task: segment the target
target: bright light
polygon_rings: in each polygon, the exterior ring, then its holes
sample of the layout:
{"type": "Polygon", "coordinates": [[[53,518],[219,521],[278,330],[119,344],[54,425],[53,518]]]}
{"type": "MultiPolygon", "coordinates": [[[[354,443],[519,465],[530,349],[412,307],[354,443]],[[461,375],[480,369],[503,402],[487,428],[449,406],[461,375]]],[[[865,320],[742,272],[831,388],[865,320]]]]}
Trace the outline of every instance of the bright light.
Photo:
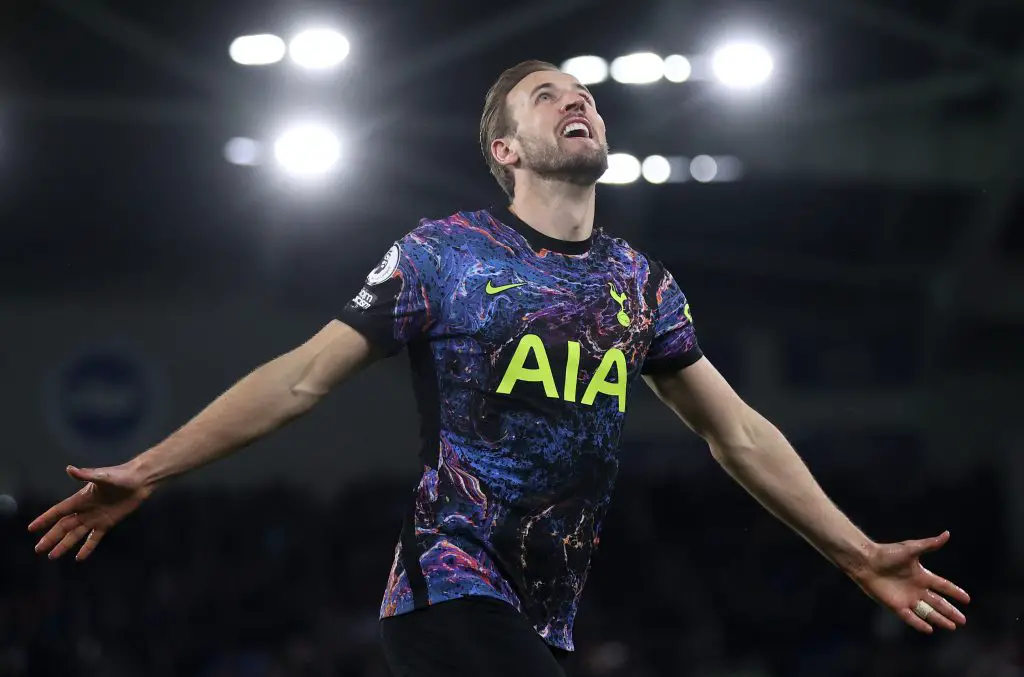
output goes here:
{"type": "Polygon", "coordinates": [[[325,174],[336,166],[341,156],[340,142],[337,136],[327,128],[317,125],[304,125],[291,128],[280,136],[274,146],[275,157],[285,171],[296,176],[309,177],[325,174]]]}
{"type": "Polygon", "coordinates": [[[581,84],[588,85],[601,83],[607,79],[609,71],[608,63],[603,58],[595,56],[582,56],[569,59],[562,64],[561,70],[577,78],[581,84]]]}
{"type": "Polygon", "coordinates": [[[715,180],[728,182],[740,179],[743,175],[743,164],[738,158],[731,156],[716,157],[718,171],[715,180]]]}
{"type": "Polygon", "coordinates": [[[642,164],[642,176],[650,183],[655,184],[659,184],[667,182],[671,175],[671,166],[668,159],[662,156],[654,155],[646,158],[642,164]]]}
{"type": "Polygon", "coordinates": [[[241,65],[251,66],[272,64],[281,61],[286,53],[286,47],[284,41],[279,36],[268,34],[240,36],[232,42],[229,48],[229,54],[233,61],[241,65]]]}
{"type": "Polygon", "coordinates": [[[244,166],[250,166],[259,165],[261,157],[261,148],[259,143],[253,139],[241,137],[237,137],[228,141],[224,149],[225,158],[232,164],[244,166]]]}
{"type": "Polygon", "coordinates": [[[759,45],[748,43],[737,43],[722,47],[715,52],[712,63],[712,69],[718,79],[726,86],[739,89],[751,88],[766,82],[771,74],[774,67],[772,57],[766,49],[759,45]]]}
{"type": "Polygon", "coordinates": [[[656,54],[646,52],[621,56],[612,61],[610,69],[611,76],[615,81],[625,84],[645,84],[655,82],[663,77],[665,69],[664,61],[656,54]]]}
{"type": "Polygon", "coordinates": [[[708,183],[714,180],[718,174],[718,163],[713,157],[705,155],[695,157],[691,162],[690,167],[691,174],[696,181],[703,183],[708,183]]]}
{"type": "Polygon", "coordinates": [[[335,31],[327,29],[315,29],[302,32],[295,36],[289,44],[289,51],[292,61],[301,67],[313,70],[323,70],[335,67],[339,64],[348,56],[351,46],[345,37],[335,31]]]}
{"type": "Polygon", "coordinates": [[[604,174],[599,180],[599,182],[609,184],[626,184],[635,182],[641,176],[641,165],[639,160],[635,157],[631,155],[622,153],[610,154],[608,158],[608,168],[604,174]]]}
{"type": "Polygon", "coordinates": [[[692,67],[690,62],[686,57],[679,55],[669,55],[664,61],[664,75],[667,80],[674,83],[681,83],[687,81],[692,74],[692,67]]]}

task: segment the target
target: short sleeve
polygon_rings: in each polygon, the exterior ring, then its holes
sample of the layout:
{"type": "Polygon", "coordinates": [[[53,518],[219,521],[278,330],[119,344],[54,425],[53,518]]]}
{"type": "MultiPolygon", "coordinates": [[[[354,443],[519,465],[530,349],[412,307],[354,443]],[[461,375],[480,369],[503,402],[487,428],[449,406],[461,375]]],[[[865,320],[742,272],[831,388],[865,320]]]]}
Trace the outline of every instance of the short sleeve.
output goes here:
{"type": "Polygon", "coordinates": [[[377,265],[370,271],[358,293],[344,307],[338,318],[359,332],[388,355],[395,354],[408,344],[424,338],[436,321],[439,304],[437,288],[440,283],[433,243],[420,229],[412,231],[391,246],[377,265]]]}
{"type": "Polygon", "coordinates": [[[689,305],[686,297],[669,271],[656,261],[651,261],[649,281],[653,288],[652,300],[655,306],[655,328],[654,337],[643,366],[642,373],[647,374],[663,373],[680,370],[697,362],[703,355],[698,343],[689,305]]]}

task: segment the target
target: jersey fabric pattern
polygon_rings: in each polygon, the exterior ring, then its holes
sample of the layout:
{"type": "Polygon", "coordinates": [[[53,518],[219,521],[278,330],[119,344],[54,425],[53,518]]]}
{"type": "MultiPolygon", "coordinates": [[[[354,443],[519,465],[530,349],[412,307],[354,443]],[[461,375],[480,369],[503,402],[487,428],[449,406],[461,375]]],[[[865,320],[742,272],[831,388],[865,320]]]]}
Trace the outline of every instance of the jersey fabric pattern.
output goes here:
{"type": "Polygon", "coordinates": [[[506,209],[491,209],[424,221],[393,245],[339,317],[390,356],[408,347],[421,423],[423,472],[397,546],[379,615],[384,618],[463,596],[478,595],[501,598],[525,614],[547,644],[571,651],[574,617],[619,468],[618,449],[630,392],[641,374],[681,369],[701,358],[687,300],[666,268],[597,228],[586,242],[567,242],[543,236],[506,209]]]}

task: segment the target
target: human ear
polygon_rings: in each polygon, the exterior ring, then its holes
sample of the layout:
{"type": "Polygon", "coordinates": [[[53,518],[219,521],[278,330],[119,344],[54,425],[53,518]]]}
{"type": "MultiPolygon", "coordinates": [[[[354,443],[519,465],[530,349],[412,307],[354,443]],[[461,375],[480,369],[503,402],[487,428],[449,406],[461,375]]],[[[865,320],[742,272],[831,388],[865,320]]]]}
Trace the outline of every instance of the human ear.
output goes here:
{"type": "Polygon", "coordinates": [[[506,138],[499,138],[491,142],[491,151],[493,156],[500,165],[505,166],[511,166],[517,164],[519,159],[518,154],[510,139],[506,138]]]}

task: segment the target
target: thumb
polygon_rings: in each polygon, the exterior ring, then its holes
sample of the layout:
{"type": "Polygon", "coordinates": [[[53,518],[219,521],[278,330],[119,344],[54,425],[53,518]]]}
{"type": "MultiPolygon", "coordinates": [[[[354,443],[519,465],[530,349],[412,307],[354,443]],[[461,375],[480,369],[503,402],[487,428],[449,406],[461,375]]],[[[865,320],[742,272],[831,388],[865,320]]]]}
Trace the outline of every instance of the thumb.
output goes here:
{"type": "Polygon", "coordinates": [[[908,544],[915,555],[919,555],[930,552],[936,551],[948,542],[950,535],[948,530],[937,536],[910,542],[908,544]]]}
{"type": "Polygon", "coordinates": [[[66,471],[69,476],[74,479],[85,482],[95,482],[102,481],[103,473],[96,469],[82,469],[68,464],[66,471]]]}

